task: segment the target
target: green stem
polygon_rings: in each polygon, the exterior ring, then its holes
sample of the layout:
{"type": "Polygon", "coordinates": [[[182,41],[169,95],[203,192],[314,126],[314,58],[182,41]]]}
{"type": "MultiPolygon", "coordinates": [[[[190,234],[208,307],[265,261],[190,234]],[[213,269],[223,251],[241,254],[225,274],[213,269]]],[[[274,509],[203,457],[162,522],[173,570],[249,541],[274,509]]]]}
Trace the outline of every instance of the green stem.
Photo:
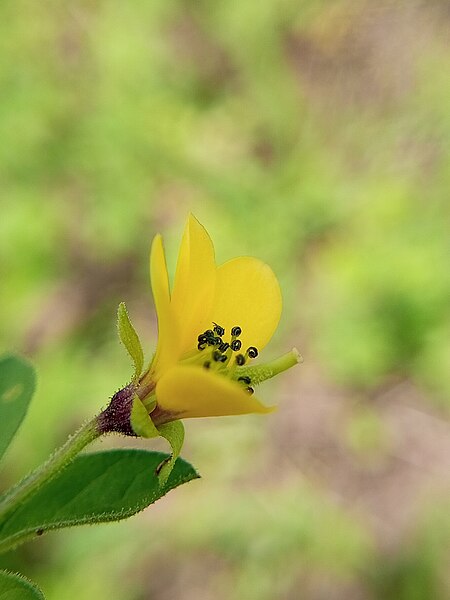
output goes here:
{"type": "Polygon", "coordinates": [[[28,532],[24,534],[14,535],[16,536],[6,538],[0,542],[0,554],[3,554],[13,549],[27,541],[35,539],[38,535],[34,530],[32,533],[28,532]]]}
{"type": "Polygon", "coordinates": [[[96,417],[81,427],[76,433],[69,437],[65,444],[51,455],[47,461],[38,467],[4,494],[0,499],[0,526],[8,515],[46,483],[52,479],[74,459],[82,449],[101,435],[98,429],[96,417]]]}

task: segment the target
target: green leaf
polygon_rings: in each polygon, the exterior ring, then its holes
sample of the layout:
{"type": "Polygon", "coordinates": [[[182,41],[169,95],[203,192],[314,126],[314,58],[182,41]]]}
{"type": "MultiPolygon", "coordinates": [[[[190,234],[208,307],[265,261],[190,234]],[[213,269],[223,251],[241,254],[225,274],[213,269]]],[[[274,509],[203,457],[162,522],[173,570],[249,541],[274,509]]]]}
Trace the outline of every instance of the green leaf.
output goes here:
{"type": "Polygon", "coordinates": [[[0,531],[0,549],[23,541],[48,530],[90,523],[97,523],[121,520],[137,513],[163,496],[170,490],[200,476],[190,464],[179,458],[176,462],[172,472],[164,485],[160,484],[156,471],[161,462],[167,459],[167,454],[135,449],[119,449],[103,452],[80,455],[61,474],[51,481],[9,516],[0,531]]]}
{"type": "Polygon", "coordinates": [[[35,373],[33,368],[29,362],[22,358],[8,355],[0,358],[0,458],[4,453],[14,437],[21,423],[25,416],[35,388],[35,373]]]}
{"type": "Polygon", "coordinates": [[[138,379],[142,372],[144,363],[144,355],[139,337],[132,324],[129,317],[125,303],[123,302],[119,304],[117,315],[117,322],[120,339],[124,345],[134,364],[134,380],[138,379]]]}
{"type": "Polygon", "coordinates": [[[164,485],[170,475],[173,468],[182,448],[184,441],[185,430],[182,421],[178,420],[179,421],[173,421],[159,426],[158,429],[160,435],[168,441],[172,449],[172,455],[163,461],[159,466],[157,470],[161,486],[164,485]]]}
{"type": "Polygon", "coordinates": [[[4,571],[0,571],[0,600],[44,600],[44,596],[40,590],[30,581],[21,575],[11,573],[4,571]]]}

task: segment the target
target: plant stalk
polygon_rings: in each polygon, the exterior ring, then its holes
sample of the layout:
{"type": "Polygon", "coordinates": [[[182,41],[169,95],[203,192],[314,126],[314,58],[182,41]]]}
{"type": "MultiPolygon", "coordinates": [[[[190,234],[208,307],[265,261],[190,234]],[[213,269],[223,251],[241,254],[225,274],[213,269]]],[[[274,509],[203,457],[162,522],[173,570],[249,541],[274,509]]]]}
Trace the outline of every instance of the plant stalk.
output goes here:
{"type": "Polygon", "coordinates": [[[41,487],[52,479],[69,464],[71,463],[81,450],[101,435],[98,429],[98,418],[96,417],[82,426],[79,430],[69,437],[65,444],[58,449],[51,455],[47,461],[38,467],[26,476],[18,483],[3,494],[0,498],[0,528],[6,517],[30,496],[38,491],[41,487]]]}

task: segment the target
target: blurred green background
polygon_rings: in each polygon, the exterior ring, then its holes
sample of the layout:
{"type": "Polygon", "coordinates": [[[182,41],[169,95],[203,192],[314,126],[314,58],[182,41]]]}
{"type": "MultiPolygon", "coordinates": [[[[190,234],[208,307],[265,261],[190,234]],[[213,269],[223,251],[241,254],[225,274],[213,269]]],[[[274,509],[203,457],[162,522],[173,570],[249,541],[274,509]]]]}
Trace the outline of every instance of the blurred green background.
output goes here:
{"type": "MultiPolygon", "coordinates": [[[[192,1],[184,0],[110,1],[1,0],[0,11],[0,349],[25,353],[37,365],[40,381],[34,404],[0,474],[3,487],[38,463],[78,425],[101,408],[130,375],[130,363],[116,339],[115,309],[124,300],[151,356],[157,327],[148,280],[148,250],[154,233],[163,232],[172,269],[185,217],[191,210],[211,232],[219,260],[248,253],[268,261],[279,277],[285,295],[281,327],[265,352],[266,359],[297,345],[306,363],[260,389],[261,399],[281,406],[275,415],[188,421],[184,455],[204,475],[127,522],[50,534],[2,559],[2,566],[20,570],[40,584],[50,600],[298,600],[438,600],[448,597],[450,557],[449,316],[446,305],[450,290],[447,257],[450,109],[449,9],[445,1],[288,0],[192,1]]],[[[112,436],[98,445],[103,448],[131,442],[112,436]]],[[[159,441],[144,447],[165,448],[159,441]]]]}

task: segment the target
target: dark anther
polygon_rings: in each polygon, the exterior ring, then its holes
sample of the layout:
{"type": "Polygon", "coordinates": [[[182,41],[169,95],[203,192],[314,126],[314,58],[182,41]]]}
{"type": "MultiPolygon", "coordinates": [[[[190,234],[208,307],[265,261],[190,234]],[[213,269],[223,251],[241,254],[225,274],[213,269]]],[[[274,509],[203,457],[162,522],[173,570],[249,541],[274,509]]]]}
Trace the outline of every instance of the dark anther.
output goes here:
{"type": "Polygon", "coordinates": [[[252,346],[247,349],[247,353],[250,358],[256,358],[258,355],[258,351],[256,347],[255,347],[252,346]]]}
{"type": "Polygon", "coordinates": [[[231,329],[231,335],[234,336],[238,337],[242,332],[242,329],[238,326],[236,326],[231,329]]]}
{"type": "Polygon", "coordinates": [[[220,346],[222,343],[222,339],[219,337],[215,337],[211,339],[212,346],[213,345],[215,345],[220,346]]]}
{"type": "Polygon", "coordinates": [[[198,336],[198,342],[201,343],[206,343],[208,341],[208,337],[204,334],[202,334],[198,336]]]}
{"type": "Polygon", "coordinates": [[[251,396],[254,392],[254,389],[253,388],[249,386],[248,388],[247,386],[247,391],[251,396]]]}
{"type": "Polygon", "coordinates": [[[205,369],[209,369],[210,367],[210,363],[211,365],[210,361],[205,361],[203,365],[203,366],[205,369]]]}
{"type": "Polygon", "coordinates": [[[242,343],[240,340],[233,340],[231,343],[231,349],[234,351],[238,351],[241,349],[242,343]]]}
{"type": "Polygon", "coordinates": [[[206,346],[207,345],[203,343],[199,343],[197,347],[199,351],[200,350],[204,350],[206,346]]]}
{"type": "Polygon", "coordinates": [[[235,360],[237,365],[239,366],[243,366],[245,363],[245,359],[244,355],[240,354],[237,354],[235,360]]]}
{"type": "Polygon", "coordinates": [[[223,353],[227,352],[226,351],[230,346],[230,344],[225,342],[224,342],[219,346],[219,350],[223,353]]]}
{"type": "Polygon", "coordinates": [[[227,361],[227,357],[226,355],[222,355],[220,359],[220,363],[221,362],[223,363],[227,361]]]}
{"type": "Polygon", "coordinates": [[[250,385],[251,381],[250,377],[246,376],[243,376],[238,378],[238,381],[241,381],[248,385],[250,385]]]}
{"type": "Polygon", "coordinates": [[[212,356],[214,360],[215,361],[217,362],[221,361],[221,357],[223,356],[219,350],[215,350],[212,356]]]}
{"type": "Polygon", "coordinates": [[[219,336],[223,336],[225,332],[224,328],[222,327],[216,323],[214,323],[214,332],[219,336]]]}
{"type": "Polygon", "coordinates": [[[209,329],[210,330],[206,330],[203,335],[207,337],[207,338],[214,337],[214,333],[213,330],[209,329]]]}

